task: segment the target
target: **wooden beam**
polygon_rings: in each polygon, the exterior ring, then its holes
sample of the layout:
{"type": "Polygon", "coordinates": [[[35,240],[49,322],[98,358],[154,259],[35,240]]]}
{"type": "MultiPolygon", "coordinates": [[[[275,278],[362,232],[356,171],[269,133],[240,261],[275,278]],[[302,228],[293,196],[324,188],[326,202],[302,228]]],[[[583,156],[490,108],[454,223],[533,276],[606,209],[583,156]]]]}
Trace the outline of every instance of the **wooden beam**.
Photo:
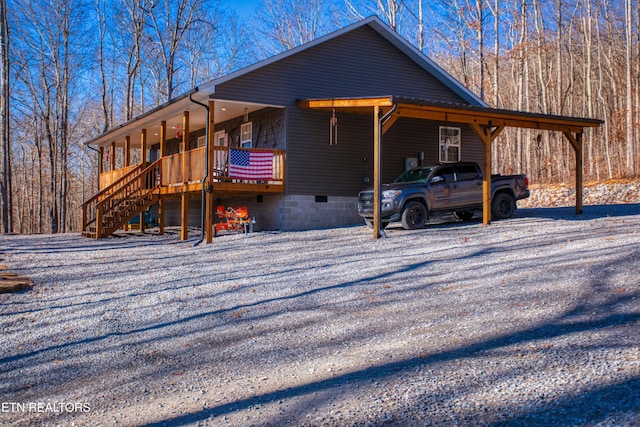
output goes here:
{"type": "Polygon", "coordinates": [[[373,149],[374,153],[374,180],[373,219],[373,235],[374,241],[380,237],[381,223],[381,151],[380,130],[379,115],[380,109],[377,105],[373,107],[373,139],[374,145],[373,149]]]}
{"type": "Polygon", "coordinates": [[[164,198],[160,195],[158,202],[159,207],[158,208],[158,227],[159,227],[158,231],[159,235],[163,235],[164,234],[165,222],[165,202],[164,198]]]}
{"type": "Polygon", "coordinates": [[[110,170],[113,171],[116,169],[116,142],[112,141],[110,148],[110,170]]]}
{"type": "Polygon", "coordinates": [[[400,115],[396,110],[382,125],[382,134],[385,134],[401,116],[400,115]]]}
{"type": "Polygon", "coordinates": [[[147,139],[147,132],[146,128],[141,130],[140,139],[140,163],[145,165],[146,161],[147,139]]]}
{"type": "Polygon", "coordinates": [[[214,187],[213,183],[214,175],[214,159],[215,151],[214,130],[215,108],[215,101],[209,99],[208,104],[208,135],[205,136],[208,138],[208,157],[207,170],[208,180],[206,184],[207,188],[206,187],[205,201],[206,205],[205,210],[205,222],[204,224],[205,240],[208,245],[213,242],[213,216],[215,211],[214,206],[214,196],[213,191],[214,187]]]}
{"type": "Polygon", "coordinates": [[[99,151],[98,168],[99,175],[103,173],[104,173],[104,147],[100,146],[102,147],[99,147],[99,151]]]}
{"type": "Polygon", "coordinates": [[[123,158],[124,167],[126,167],[130,166],[130,147],[131,149],[130,142],[130,137],[128,134],[125,138],[124,145],[124,160],[123,158]]]}
{"type": "Polygon", "coordinates": [[[564,132],[565,137],[566,136],[573,148],[575,153],[575,170],[576,182],[575,186],[576,200],[576,214],[580,214],[583,213],[583,161],[583,133],[582,131],[575,134],[575,136],[569,132],[564,132]]]}
{"type": "Polygon", "coordinates": [[[159,134],[160,152],[160,156],[161,158],[166,156],[167,152],[167,122],[165,121],[161,121],[160,129],[159,134]]]}
{"type": "Polygon", "coordinates": [[[188,193],[184,192],[181,195],[181,229],[180,238],[183,242],[188,239],[188,193]]]}
{"type": "Polygon", "coordinates": [[[392,97],[375,97],[373,98],[360,98],[346,99],[342,98],[328,99],[311,99],[298,101],[298,107],[303,108],[317,108],[321,109],[342,108],[368,108],[369,112],[371,107],[389,107],[393,106],[393,101],[392,97]]]}
{"type": "Polygon", "coordinates": [[[494,127],[489,125],[482,127],[477,124],[473,123],[470,126],[481,140],[483,144],[484,161],[483,168],[483,225],[489,225],[491,221],[491,204],[492,200],[491,195],[491,182],[492,160],[492,152],[491,147],[492,143],[505,127],[502,125],[494,127]]]}
{"type": "Polygon", "coordinates": [[[181,171],[184,184],[187,184],[189,180],[188,177],[188,165],[186,151],[190,150],[189,149],[189,111],[184,111],[182,119],[182,139],[181,143],[182,151],[181,171]]]}

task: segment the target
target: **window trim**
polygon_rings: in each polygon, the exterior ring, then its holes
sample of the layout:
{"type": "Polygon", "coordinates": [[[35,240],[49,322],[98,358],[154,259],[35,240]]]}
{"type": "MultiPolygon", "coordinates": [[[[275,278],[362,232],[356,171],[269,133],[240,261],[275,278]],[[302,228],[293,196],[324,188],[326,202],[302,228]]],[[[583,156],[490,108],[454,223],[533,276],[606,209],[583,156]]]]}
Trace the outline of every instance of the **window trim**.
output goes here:
{"type": "Polygon", "coordinates": [[[206,135],[202,135],[197,137],[197,142],[196,146],[197,148],[204,147],[206,144],[206,135]]]}
{"type": "Polygon", "coordinates": [[[252,129],[252,122],[246,122],[241,125],[240,132],[240,147],[245,148],[252,148],[252,138],[253,134],[252,129]]]}
{"type": "Polygon", "coordinates": [[[461,161],[461,128],[457,127],[441,126],[439,128],[439,146],[438,144],[439,159],[440,163],[456,163],[461,161]],[[451,160],[452,152],[449,150],[452,148],[457,148],[457,159],[451,160]],[[442,155],[447,152],[446,158],[442,155]]]}

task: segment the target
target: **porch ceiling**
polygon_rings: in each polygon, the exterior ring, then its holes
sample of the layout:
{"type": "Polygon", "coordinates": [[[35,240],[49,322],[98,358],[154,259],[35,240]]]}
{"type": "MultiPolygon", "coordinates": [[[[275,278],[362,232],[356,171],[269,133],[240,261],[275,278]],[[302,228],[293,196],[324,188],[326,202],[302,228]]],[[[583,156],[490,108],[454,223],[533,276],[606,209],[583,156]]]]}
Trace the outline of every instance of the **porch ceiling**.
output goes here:
{"type": "Polygon", "coordinates": [[[114,140],[118,146],[123,145],[126,136],[130,136],[131,148],[140,147],[140,136],[142,129],[147,129],[147,147],[159,143],[161,121],[167,121],[167,140],[175,137],[178,127],[182,128],[182,119],[184,111],[189,111],[189,125],[190,131],[201,129],[206,126],[207,115],[204,107],[189,100],[189,94],[195,100],[203,104],[207,104],[209,100],[215,101],[214,124],[220,123],[244,115],[245,109],[249,113],[268,107],[278,107],[273,105],[209,98],[209,94],[201,92],[192,92],[156,108],[130,121],[110,130],[87,143],[94,147],[109,147],[114,140]]]}

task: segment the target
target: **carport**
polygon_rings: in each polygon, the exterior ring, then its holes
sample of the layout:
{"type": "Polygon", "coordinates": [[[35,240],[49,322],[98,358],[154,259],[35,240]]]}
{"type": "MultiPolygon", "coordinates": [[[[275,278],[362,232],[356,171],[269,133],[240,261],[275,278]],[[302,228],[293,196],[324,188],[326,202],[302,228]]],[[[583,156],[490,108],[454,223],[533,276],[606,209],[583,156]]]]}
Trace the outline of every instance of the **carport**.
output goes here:
{"type": "Polygon", "coordinates": [[[381,223],[380,209],[381,191],[381,152],[383,136],[400,117],[410,118],[442,122],[468,124],[478,136],[484,146],[483,213],[483,225],[489,225],[491,218],[491,174],[492,166],[491,149],[492,143],[506,127],[524,128],[560,132],[564,134],[575,151],[576,203],[576,214],[583,213],[583,134],[585,128],[595,128],[603,124],[602,120],[530,113],[486,107],[447,103],[393,96],[375,97],[319,99],[300,100],[297,105],[301,108],[328,110],[340,110],[344,112],[370,115],[374,118],[373,123],[374,177],[374,220],[373,235],[375,240],[380,237],[381,223]]]}

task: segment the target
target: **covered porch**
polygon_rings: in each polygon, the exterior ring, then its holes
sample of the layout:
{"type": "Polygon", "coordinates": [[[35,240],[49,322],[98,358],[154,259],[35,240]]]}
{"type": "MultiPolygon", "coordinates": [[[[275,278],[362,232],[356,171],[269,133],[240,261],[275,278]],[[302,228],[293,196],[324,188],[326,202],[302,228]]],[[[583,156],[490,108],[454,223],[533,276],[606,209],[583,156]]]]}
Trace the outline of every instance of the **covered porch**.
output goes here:
{"type": "MultiPolygon", "coordinates": [[[[284,117],[284,109],[278,106],[217,99],[211,99],[205,94],[194,91],[165,105],[161,106],[85,144],[98,153],[99,192],[83,204],[83,235],[90,237],[105,237],[117,229],[128,227],[128,221],[157,202],[159,234],[164,234],[165,198],[181,197],[181,240],[188,239],[188,221],[189,199],[201,194],[204,210],[202,220],[205,238],[209,244],[213,239],[214,199],[223,195],[257,195],[284,192],[285,154],[283,136],[273,133],[267,137],[259,131],[264,126],[253,126],[254,121],[274,120],[273,117],[284,117]]],[[[145,224],[142,220],[139,227],[144,230],[145,224]]]]}

